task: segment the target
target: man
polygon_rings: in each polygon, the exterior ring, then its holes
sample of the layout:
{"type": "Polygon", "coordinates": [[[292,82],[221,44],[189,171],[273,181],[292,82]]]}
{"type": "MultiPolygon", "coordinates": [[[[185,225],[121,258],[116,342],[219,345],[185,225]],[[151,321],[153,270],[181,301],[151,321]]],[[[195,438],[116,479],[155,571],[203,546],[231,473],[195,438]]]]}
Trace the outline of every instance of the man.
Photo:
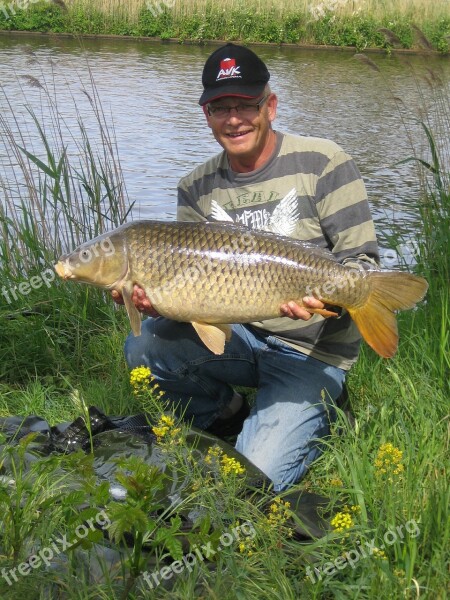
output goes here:
{"type": "MultiPolygon", "coordinates": [[[[216,356],[205,347],[190,324],[171,321],[157,315],[142,290],[136,287],[134,297],[135,306],[153,317],[144,321],[141,337],[128,337],[125,350],[129,367],[148,365],[167,396],[194,425],[220,435],[241,431],[235,447],[273,480],[275,491],[283,490],[301,479],[312,462],[320,453],[320,440],[329,433],[330,422],[335,418],[334,402],[342,393],[346,372],[357,359],[360,337],[348,314],[326,319],[308,310],[324,308],[319,291],[302,300],[301,306],[292,302],[280,307],[280,318],[248,325],[234,325],[232,338],[226,343],[224,355],[216,356]],[[256,401],[248,417],[248,405],[232,386],[257,387],[256,401]]],[[[265,64],[250,49],[229,43],[216,50],[206,61],[202,79],[204,90],[200,100],[207,123],[223,151],[180,180],[178,191],[178,220],[205,221],[215,218],[231,220],[255,228],[271,229],[331,250],[339,262],[362,268],[377,268],[378,254],[375,232],[368,205],[365,187],[354,162],[338,145],[326,140],[284,134],[273,129],[277,106],[277,97],[268,86],[270,75],[265,64]]]]}

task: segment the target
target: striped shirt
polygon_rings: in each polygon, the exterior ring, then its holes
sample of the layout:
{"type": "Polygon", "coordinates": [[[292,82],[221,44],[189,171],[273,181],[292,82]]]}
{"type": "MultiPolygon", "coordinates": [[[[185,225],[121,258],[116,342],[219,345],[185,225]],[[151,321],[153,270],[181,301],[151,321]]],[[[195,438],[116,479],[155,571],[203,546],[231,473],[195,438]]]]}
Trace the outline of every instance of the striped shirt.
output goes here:
{"type": "MultiPolygon", "coordinates": [[[[276,147],[270,159],[260,168],[249,173],[238,173],[231,170],[225,150],[215,156],[179,181],[177,220],[188,221],[211,220],[212,208],[215,202],[236,222],[257,229],[269,228],[277,206],[289,193],[294,200],[293,222],[288,224],[291,237],[312,243],[332,251],[338,261],[347,265],[365,268],[378,268],[379,257],[375,231],[369,208],[365,186],[354,161],[337,144],[325,139],[297,136],[276,132],[277,138],[276,147]]],[[[356,326],[344,310],[341,317],[326,319],[316,313],[309,321],[295,320],[283,317],[250,324],[266,334],[274,335],[299,351],[312,356],[324,362],[348,370],[357,359],[361,337],[356,326]]]]}

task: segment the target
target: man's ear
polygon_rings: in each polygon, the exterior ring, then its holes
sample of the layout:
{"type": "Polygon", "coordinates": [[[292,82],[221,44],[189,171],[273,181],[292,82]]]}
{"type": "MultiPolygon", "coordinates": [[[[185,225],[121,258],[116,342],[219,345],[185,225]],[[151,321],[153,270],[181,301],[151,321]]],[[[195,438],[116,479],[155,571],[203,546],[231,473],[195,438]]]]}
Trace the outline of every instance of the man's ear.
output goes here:
{"type": "Polygon", "coordinates": [[[202,108],[203,111],[207,121],[208,126],[211,128],[210,119],[206,105],[203,105],[202,108]]]}
{"type": "Polygon", "coordinates": [[[276,94],[272,93],[271,94],[267,102],[268,110],[269,121],[272,122],[275,120],[277,111],[277,106],[278,100],[276,94]]]}

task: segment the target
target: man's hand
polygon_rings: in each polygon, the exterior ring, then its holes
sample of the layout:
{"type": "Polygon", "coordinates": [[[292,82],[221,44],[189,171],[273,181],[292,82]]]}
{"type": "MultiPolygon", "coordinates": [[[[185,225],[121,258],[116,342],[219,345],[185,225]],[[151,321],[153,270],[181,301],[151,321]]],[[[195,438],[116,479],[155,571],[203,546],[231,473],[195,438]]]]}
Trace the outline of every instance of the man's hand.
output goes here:
{"type": "Polygon", "coordinates": [[[307,321],[311,318],[312,314],[306,310],[307,308],[318,309],[324,309],[325,306],[323,302],[313,297],[303,297],[302,302],[303,306],[299,306],[299,305],[292,301],[286,304],[283,304],[280,308],[282,315],[290,318],[295,320],[299,319],[307,321]]]}
{"type": "MultiPolygon", "coordinates": [[[[144,290],[135,284],[133,289],[132,300],[138,310],[144,314],[152,317],[156,317],[160,316],[158,312],[153,308],[144,290]]],[[[124,305],[124,301],[122,296],[118,291],[112,290],[112,296],[113,300],[118,304],[124,305]]]]}

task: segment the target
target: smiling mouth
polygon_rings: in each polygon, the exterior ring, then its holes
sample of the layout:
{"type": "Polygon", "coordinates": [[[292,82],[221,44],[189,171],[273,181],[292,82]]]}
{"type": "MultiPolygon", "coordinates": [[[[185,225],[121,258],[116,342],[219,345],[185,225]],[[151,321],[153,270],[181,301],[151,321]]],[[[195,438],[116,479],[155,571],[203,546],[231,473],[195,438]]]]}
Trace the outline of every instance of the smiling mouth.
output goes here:
{"type": "Polygon", "coordinates": [[[252,131],[244,131],[242,132],[238,132],[226,133],[227,137],[233,138],[237,138],[242,137],[250,133],[252,131]]]}

